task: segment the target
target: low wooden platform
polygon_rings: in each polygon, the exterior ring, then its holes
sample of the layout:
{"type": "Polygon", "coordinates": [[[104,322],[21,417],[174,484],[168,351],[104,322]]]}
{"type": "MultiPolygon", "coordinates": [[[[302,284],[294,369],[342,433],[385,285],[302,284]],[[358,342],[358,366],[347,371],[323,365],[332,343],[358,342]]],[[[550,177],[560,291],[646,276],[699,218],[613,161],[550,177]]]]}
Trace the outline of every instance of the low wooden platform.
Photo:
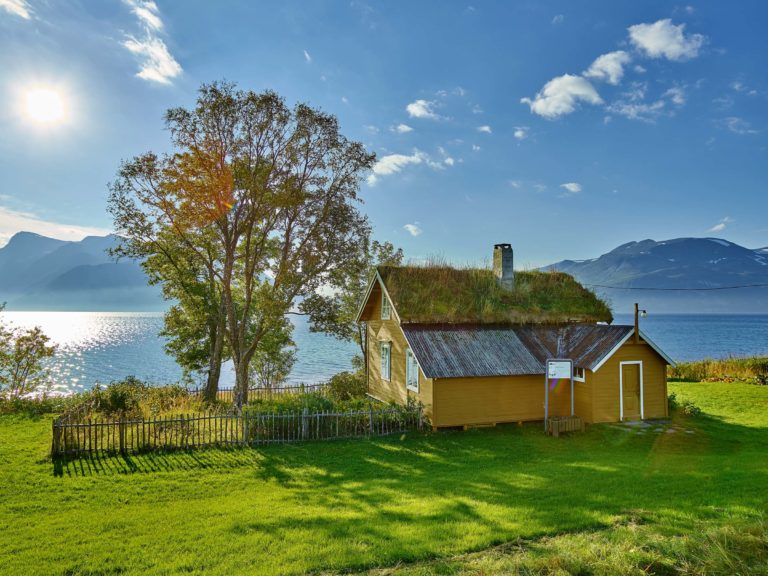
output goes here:
{"type": "Polygon", "coordinates": [[[579,416],[563,416],[561,417],[552,417],[547,420],[547,425],[546,429],[548,434],[557,437],[564,432],[584,432],[584,422],[579,416]]]}

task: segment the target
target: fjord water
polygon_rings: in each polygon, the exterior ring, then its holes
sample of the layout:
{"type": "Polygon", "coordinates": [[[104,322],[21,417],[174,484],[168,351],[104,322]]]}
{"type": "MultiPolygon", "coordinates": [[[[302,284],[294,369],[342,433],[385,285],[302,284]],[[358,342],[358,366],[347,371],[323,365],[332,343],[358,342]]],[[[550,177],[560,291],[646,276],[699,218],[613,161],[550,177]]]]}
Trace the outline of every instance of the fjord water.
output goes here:
{"type": "MultiPolygon", "coordinates": [[[[164,353],[163,340],[159,335],[162,325],[162,315],[158,313],[40,312],[6,311],[2,316],[5,321],[22,327],[40,326],[60,348],[51,365],[55,388],[61,392],[88,389],[96,383],[105,383],[131,375],[152,383],[160,384],[178,381],[182,370],[164,353]]],[[[651,315],[641,320],[641,329],[674,359],[679,361],[733,356],[768,355],[768,315],[651,315]]],[[[298,349],[298,359],[289,379],[292,383],[311,383],[325,380],[337,372],[350,369],[350,362],[357,349],[355,345],[342,342],[322,334],[310,333],[306,321],[300,318],[295,320],[294,338],[298,349]]],[[[222,374],[222,386],[232,385],[234,377],[230,366],[222,374]]],[[[616,323],[632,324],[632,315],[617,315],[616,323]]]]}
{"type": "MultiPolygon", "coordinates": [[[[182,377],[182,371],[172,358],[164,353],[164,340],[159,334],[163,324],[162,313],[118,312],[57,312],[5,311],[0,317],[6,322],[22,327],[40,326],[59,348],[51,363],[52,378],[55,390],[62,392],[85,390],[97,383],[106,383],[132,375],[154,384],[174,383],[182,377]]],[[[351,359],[358,349],[356,345],[339,341],[327,335],[310,332],[306,320],[293,319],[295,325],[294,338],[298,351],[297,361],[289,379],[291,383],[312,383],[326,380],[334,374],[351,368],[351,359]]],[[[221,386],[234,385],[234,372],[229,364],[222,372],[221,386]]]]}

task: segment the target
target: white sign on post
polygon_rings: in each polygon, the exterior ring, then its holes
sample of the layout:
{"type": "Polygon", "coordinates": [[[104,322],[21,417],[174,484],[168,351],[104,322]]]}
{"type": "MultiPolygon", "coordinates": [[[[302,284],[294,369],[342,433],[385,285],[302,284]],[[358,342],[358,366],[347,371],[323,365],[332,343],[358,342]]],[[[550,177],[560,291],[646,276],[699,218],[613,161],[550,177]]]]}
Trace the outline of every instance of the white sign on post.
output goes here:
{"type": "Polygon", "coordinates": [[[572,360],[547,360],[547,369],[548,379],[552,380],[553,379],[570,379],[572,375],[572,360]]]}
{"type": "Polygon", "coordinates": [[[544,414],[545,418],[545,430],[547,430],[547,423],[549,415],[549,396],[550,390],[555,391],[562,383],[570,383],[571,399],[571,415],[574,416],[574,400],[573,377],[573,361],[569,359],[549,359],[546,361],[545,394],[544,414]]]}

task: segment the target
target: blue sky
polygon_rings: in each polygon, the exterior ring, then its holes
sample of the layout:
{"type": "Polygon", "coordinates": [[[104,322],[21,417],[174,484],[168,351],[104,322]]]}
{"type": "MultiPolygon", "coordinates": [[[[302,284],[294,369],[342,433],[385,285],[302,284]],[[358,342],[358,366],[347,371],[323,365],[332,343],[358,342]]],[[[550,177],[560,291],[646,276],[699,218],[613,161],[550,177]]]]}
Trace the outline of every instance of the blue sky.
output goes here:
{"type": "Polygon", "coordinates": [[[716,235],[753,248],[767,245],[768,121],[767,35],[768,3],[691,2],[361,2],[257,2],[0,0],[0,244],[20,228],[69,239],[111,229],[105,209],[107,186],[122,160],[148,150],[166,151],[168,139],[162,124],[162,112],[171,106],[192,104],[199,83],[227,79],[253,90],[275,89],[291,103],[301,99],[338,116],[345,135],[363,141],[380,160],[361,193],[378,238],[394,241],[412,258],[440,255],[460,263],[486,259],[494,242],[512,242],[518,267],[538,266],[565,258],[591,258],[629,240],[716,235]],[[58,122],[43,123],[30,116],[27,100],[36,89],[55,94],[63,110],[58,122]]]}

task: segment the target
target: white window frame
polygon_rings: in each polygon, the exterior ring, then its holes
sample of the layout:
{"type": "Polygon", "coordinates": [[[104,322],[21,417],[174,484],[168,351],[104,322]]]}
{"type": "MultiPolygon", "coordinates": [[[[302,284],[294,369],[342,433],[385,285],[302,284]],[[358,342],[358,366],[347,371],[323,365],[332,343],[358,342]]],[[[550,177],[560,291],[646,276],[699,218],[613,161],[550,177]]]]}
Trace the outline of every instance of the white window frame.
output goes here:
{"type": "Polygon", "coordinates": [[[391,304],[389,300],[386,295],[382,292],[381,311],[381,320],[391,320],[391,304]]]}
{"type": "Polygon", "coordinates": [[[586,370],[585,368],[575,367],[574,365],[573,370],[573,377],[574,381],[584,383],[586,379],[586,370]],[[581,371],[581,376],[577,376],[577,371],[581,371]]]}
{"type": "Polygon", "coordinates": [[[381,375],[382,380],[391,381],[391,371],[392,361],[391,346],[391,342],[386,342],[382,341],[380,344],[380,353],[381,375]],[[387,361],[385,366],[384,359],[384,353],[385,349],[387,352],[387,361]]]}
{"type": "Polygon", "coordinates": [[[641,420],[645,420],[644,413],[644,386],[643,365],[643,361],[621,361],[619,364],[619,378],[620,420],[624,421],[623,384],[623,367],[626,365],[639,365],[640,391],[640,416],[641,420]]]}
{"type": "Polygon", "coordinates": [[[406,389],[419,393],[420,370],[415,356],[409,347],[406,351],[406,389]],[[415,385],[412,385],[412,382],[414,374],[415,369],[415,385]]]}

